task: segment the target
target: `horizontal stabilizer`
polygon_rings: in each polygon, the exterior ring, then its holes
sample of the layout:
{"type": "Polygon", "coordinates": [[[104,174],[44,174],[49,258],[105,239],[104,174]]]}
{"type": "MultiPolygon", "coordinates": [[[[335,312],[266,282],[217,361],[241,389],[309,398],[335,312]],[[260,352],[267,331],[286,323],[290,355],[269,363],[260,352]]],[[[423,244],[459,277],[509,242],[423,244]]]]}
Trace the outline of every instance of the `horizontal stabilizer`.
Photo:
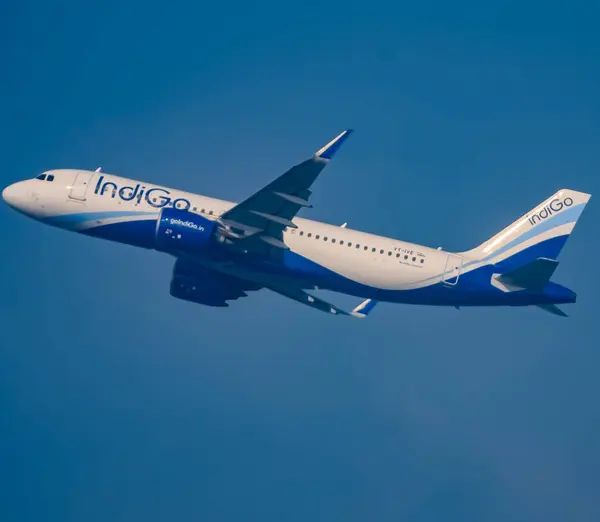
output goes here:
{"type": "Polygon", "coordinates": [[[544,258],[538,258],[538,259],[503,274],[497,277],[498,281],[510,287],[515,287],[520,289],[537,290],[541,290],[548,282],[559,264],[556,260],[544,258]]]}
{"type": "Polygon", "coordinates": [[[568,317],[568,315],[562,310],[557,306],[553,304],[538,304],[540,305],[535,305],[537,306],[541,309],[551,314],[563,317],[568,317]]]}

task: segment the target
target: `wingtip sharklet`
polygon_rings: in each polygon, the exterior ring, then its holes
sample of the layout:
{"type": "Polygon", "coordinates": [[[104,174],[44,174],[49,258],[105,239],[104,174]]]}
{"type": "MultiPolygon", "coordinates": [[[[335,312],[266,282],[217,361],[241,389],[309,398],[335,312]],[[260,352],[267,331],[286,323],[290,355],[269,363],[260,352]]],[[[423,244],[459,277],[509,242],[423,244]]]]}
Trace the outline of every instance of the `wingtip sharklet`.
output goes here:
{"type": "Polygon", "coordinates": [[[373,309],[378,302],[371,299],[367,299],[352,310],[351,315],[355,317],[361,318],[365,318],[373,309]]]}
{"type": "Polygon", "coordinates": [[[331,160],[332,158],[344,142],[354,130],[350,128],[345,130],[324,146],[315,153],[315,157],[320,159],[327,160],[331,160]]]}

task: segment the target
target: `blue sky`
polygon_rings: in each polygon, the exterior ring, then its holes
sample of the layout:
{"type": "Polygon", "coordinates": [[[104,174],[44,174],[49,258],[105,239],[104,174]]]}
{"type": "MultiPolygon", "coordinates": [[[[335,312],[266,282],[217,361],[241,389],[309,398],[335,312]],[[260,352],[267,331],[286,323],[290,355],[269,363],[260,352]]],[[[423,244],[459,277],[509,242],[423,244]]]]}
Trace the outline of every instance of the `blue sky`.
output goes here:
{"type": "MultiPolygon", "coordinates": [[[[594,197],[563,253],[555,279],[579,292],[567,321],[533,310],[462,310],[382,305],[365,322],[330,317],[264,292],[221,311],[176,301],[168,296],[171,262],[166,256],[72,234],[35,223],[1,205],[0,220],[5,246],[0,262],[0,420],[0,519],[8,521],[201,520],[353,521],[444,520],[530,521],[599,520],[599,412],[597,301],[600,215],[594,197]]],[[[238,201],[316,150],[347,125],[357,130],[315,185],[314,206],[304,216],[447,249],[466,250],[490,236],[561,187],[599,193],[600,51],[595,9],[580,3],[504,2],[502,7],[469,3],[338,3],[273,4],[170,2],[43,3],[33,0],[0,5],[2,186],[52,168],[90,168],[238,201]]]]}

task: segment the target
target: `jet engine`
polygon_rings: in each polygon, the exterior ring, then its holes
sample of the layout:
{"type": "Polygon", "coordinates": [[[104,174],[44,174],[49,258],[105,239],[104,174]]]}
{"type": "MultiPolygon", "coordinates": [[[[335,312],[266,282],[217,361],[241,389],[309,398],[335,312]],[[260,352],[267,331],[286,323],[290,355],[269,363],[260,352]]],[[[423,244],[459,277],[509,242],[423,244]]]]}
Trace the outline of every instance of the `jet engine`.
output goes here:
{"type": "Polygon", "coordinates": [[[216,222],[200,215],[184,210],[173,208],[163,208],[160,214],[156,230],[156,249],[174,254],[180,253],[193,254],[204,250],[208,248],[216,242],[215,235],[216,222]]]}

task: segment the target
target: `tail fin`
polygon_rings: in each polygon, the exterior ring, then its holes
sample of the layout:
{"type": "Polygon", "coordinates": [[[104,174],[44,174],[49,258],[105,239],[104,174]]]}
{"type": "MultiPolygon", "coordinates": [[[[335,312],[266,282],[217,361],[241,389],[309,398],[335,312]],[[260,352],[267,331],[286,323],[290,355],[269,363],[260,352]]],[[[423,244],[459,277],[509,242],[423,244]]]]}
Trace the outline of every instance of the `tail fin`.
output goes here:
{"type": "Polygon", "coordinates": [[[470,251],[460,253],[466,257],[471,258],[472,262],[479,262],[489,264],[496,264],[506,260],[508,268],[522,265],[541,257],[549,259],[556,259],[573,230],[578,219],[592,195],[567,189],[562,189],[536,207],[490,239],[470,251]]]}

